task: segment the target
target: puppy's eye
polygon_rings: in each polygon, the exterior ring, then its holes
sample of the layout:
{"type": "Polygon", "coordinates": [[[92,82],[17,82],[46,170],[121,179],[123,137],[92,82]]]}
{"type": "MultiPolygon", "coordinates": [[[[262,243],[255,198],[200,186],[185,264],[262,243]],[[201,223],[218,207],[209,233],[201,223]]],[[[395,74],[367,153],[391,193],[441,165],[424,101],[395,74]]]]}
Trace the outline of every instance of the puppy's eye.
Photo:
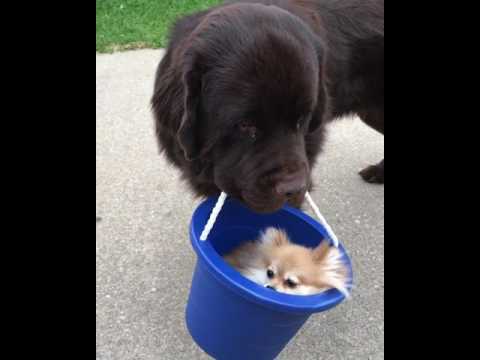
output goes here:
{"type": "Polygon", "coordinates": [[[267,276],[270,280],[271,279],[274,277],[274,272],[270,269],[268,269],[267,272],[267,276]]]}
{"type": "Polygon", "coordinates": [[[298,285],[295,282],[290,279],[287,279],[285,282],[286,286],[288,286],[290,288],[294,288],[298,285]]]}

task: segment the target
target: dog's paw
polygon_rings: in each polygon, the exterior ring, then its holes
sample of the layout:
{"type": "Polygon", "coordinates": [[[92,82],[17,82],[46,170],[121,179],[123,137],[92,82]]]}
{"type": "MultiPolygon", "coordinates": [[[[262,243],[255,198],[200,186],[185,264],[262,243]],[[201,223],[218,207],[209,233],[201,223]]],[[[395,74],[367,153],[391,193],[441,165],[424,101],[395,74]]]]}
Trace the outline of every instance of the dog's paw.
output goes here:
{"type": "Polygon", "coordinates": [[[371,183],[384,184],[384,169],[383,160],[380,164],[369,166],[358,173],[360,174],[360,175],[366,182],[371,183]]]}

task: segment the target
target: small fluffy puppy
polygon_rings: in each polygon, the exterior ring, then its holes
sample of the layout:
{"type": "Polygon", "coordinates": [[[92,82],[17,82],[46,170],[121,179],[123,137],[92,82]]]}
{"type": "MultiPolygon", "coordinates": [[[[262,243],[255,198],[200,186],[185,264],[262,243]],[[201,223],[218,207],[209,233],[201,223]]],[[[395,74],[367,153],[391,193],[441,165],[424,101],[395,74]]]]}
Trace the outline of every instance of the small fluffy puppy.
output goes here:
{"type": "Polygon", "coordinates": [[[331,246],[325,241],[313,249],[294,244],[289,239],[286,233],[279,229],[271,227],[266,229],[258,240],[244,243],[223,258],[244,276],[258,284],[280,292],[296,295],[308,295],[317,294],[332,288],[336,288],[346,296],[349,296],[348,285],[348,272],[339,250],[331,246]]]}

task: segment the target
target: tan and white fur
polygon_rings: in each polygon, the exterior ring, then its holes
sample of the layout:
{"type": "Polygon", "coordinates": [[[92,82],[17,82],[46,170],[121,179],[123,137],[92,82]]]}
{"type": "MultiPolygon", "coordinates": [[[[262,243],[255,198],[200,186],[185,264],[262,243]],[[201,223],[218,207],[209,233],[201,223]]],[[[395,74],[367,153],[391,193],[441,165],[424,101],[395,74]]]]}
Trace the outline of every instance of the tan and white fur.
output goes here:
{"type": "Polygon", "coordinates": [[[279,292],[296,295],[308,295],[317,294],[332,288],[336,288],[346,296],[349,296],[348,285],[348,271],[343,260],[342,255],[338,249],[329,245],[327,241],[323,241],[316,248],[312,249],[292,243],[285,232],[279,229],[271,227],[265,230],[258,240],[245,242],[224,257],[229,264],[250,280],[258,284],[279,292]]]}

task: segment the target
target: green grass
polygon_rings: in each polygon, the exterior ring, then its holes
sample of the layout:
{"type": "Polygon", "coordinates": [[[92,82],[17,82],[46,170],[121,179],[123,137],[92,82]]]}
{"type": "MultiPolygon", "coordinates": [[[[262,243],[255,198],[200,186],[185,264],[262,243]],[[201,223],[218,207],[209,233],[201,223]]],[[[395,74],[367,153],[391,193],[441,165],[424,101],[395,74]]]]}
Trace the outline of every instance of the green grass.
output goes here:
{"type": "Polygon", "coordinates": [[[148,47],[155,48],[166,46],[169,26],[180,16],[199,10],[204,9],[221,2],[220,0],[96,0],[96,52],[105,52],[148,47]]]}

